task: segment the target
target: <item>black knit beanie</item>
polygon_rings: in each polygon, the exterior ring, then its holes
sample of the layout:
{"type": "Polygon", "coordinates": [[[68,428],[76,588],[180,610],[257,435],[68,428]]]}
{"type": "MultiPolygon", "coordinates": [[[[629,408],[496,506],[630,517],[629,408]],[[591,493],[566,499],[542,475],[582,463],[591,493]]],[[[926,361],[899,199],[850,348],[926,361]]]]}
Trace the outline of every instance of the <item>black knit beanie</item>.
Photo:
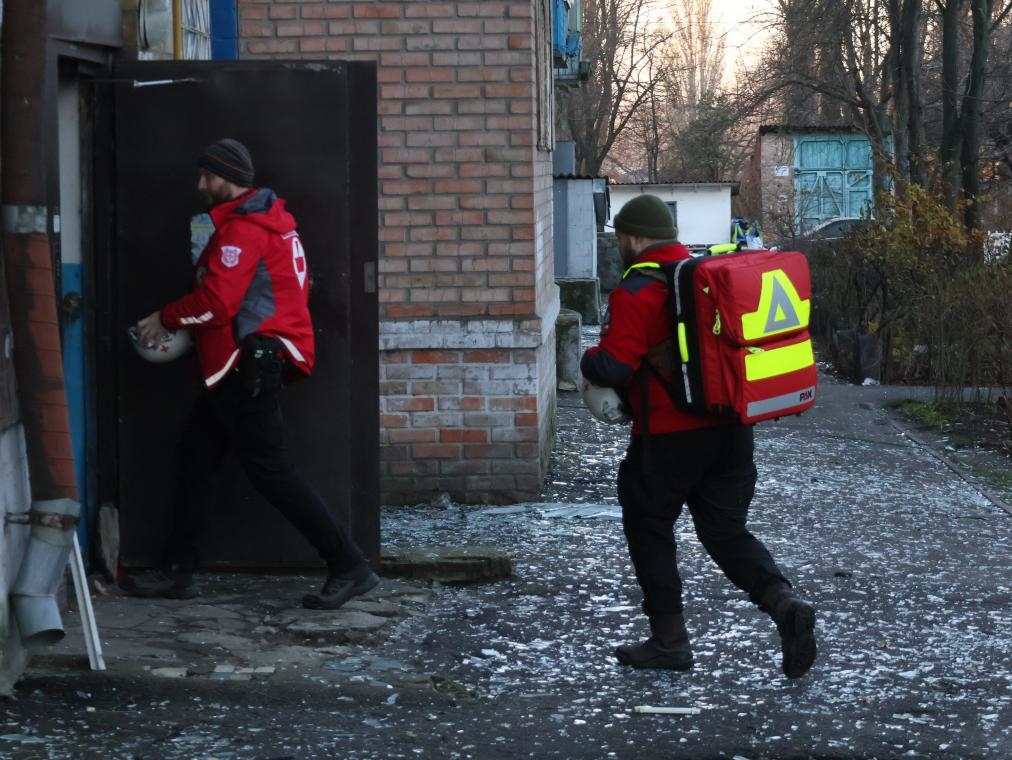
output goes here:
{"type": "Polygon", "coordinates": [[[254,169],[250,153],[244,145],[236,140],[229,138],[224,138],[207,147],[199,158],[197,164],[199,168],[205,169],[214,174],[241,187],[252,187],[254,183],[254,169]]]}
{"type": "Polygon", "coordinates": [[[636,197],[624,204],[614,219],[614,228],[630,235],[657,240],[672,240],[678,237],[672,214],[667,205],[659,197],[646,194],[636,197]]]}

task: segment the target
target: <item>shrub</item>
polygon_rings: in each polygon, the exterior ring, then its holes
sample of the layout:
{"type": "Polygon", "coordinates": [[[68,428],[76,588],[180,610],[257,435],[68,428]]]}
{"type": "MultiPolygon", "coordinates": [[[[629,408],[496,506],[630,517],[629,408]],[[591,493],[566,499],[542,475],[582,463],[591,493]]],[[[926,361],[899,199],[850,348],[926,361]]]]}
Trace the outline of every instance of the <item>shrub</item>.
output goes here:
{"type": "Polygon", "coordinates": [[[850,346],[833,338],[840,335],[853,336],[856,345],[862,336],[875,335],[881,350],[880,378],[886,381],[929,382],[946,395],[946,389],[1009,385],[1012,378],[1012,316],[1005,305],[1012,281],[1008,258],[983,260],[983,233],[966,230],[961,223],[962,209],[950,212],[940,196],[913,184],[899,194],[880,197],[876,217],[867,227],[845,240],[809,252],[813,284],[813,331],[846,356],[850,346]]]}

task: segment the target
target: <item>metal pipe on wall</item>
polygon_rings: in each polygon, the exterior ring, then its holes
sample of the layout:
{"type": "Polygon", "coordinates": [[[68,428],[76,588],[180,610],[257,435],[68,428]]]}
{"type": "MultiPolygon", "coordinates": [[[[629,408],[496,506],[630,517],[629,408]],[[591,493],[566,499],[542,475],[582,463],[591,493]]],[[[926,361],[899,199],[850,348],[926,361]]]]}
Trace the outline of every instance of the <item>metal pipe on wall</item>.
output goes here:
{"type": "Polygon", "coordinates": [[[182,0],[172,0],[173,36],[173,58],[180,61],[183,57],[182,24],[183,17],[182,0]]]}
{"type": "Polygon", "coordinates": [[[37,500],[65,498],[78,499],[62,360],[59,314],[56,295],[46,191],[45,106],[47,39],[47,2],[30,3],[6,3],[3,7],[0,125],[0,156],[4,262],[9,292],[15,367],[33,498],[37,500]]]}

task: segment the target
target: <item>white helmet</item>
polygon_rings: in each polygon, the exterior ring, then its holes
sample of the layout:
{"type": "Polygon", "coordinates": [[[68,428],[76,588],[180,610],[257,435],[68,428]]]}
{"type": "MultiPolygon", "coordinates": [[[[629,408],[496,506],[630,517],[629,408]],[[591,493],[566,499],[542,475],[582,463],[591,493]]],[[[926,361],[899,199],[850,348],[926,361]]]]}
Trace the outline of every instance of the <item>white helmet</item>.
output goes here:
{"type": "Polygon", "coordinates": [[[596,386],[583,378],[581,384],[582,396],[585,404],[595,418],[607,424],[616,424],[627,423],[631,419],[627,413],[617,392],[613,388],[596,386]]]}
{"type": "Polygon", "coordinates": [[[180,330],[169,332],[163,340],[156,344],[149,346],[141,342],[136,326],[130,326],[128,332],[131,342],[138,354],[147,361],[154,363],[163,363],[171,361],[181,356],[188,351],[192,343],[192,337],[189,330],[180,330]]]}

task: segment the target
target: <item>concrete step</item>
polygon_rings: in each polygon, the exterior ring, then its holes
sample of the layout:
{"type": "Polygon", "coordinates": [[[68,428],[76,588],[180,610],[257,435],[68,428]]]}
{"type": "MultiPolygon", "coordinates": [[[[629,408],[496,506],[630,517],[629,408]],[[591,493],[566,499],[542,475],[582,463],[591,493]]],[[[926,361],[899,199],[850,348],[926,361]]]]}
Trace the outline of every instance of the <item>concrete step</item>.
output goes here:
{"type": "Polygon", "coordinates": [[[379,573],[384,576],[433,581],[444,583],[475,583],[510,578],[513,574],[510,556],[503,548],[477,545],[473,546],[424,546],[401,549],[384,549],[381,558],[379,573]]]}

